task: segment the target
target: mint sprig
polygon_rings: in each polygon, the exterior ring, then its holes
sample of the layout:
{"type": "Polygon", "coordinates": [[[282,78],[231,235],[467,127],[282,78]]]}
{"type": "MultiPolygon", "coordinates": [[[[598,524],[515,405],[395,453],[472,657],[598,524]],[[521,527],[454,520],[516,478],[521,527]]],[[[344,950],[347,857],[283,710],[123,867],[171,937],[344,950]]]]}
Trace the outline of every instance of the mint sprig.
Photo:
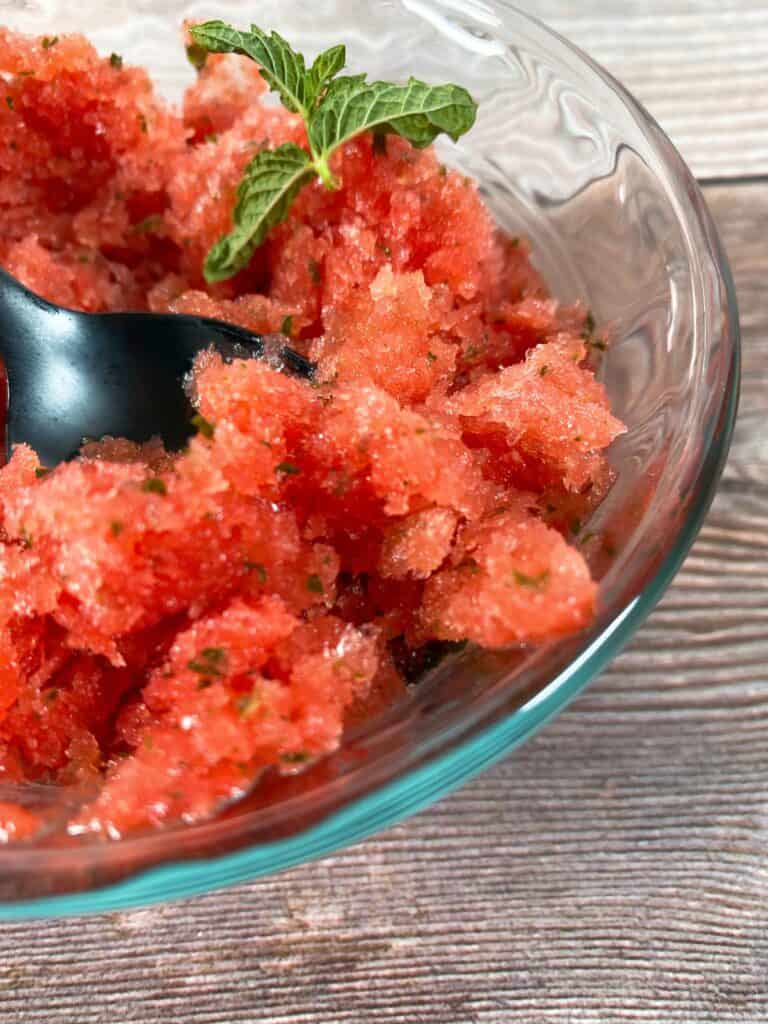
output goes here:
{"type": "Polygon", "coordinates": [[[295,197],[303,186],[319,176],[330,190],[339,186],[330,169],[330,158],[338,147],[363,132],[400,135],[419,149],[431,144],[441,132],[456,140],[473,126],[478,106],[464,88],[451,84],[431,86],[412,77],[406,85],[367,81],[364,75],[338,77],[346,62],[345,46],[339,45],[322,52],[308,69],[304,57],[276,32],[268,34],[253,24],[247,33],[220,21],[210,21],[190,29],[195,44],[210,52],[234,52],[255,60],[268,86],[278,94],[285,108],[301,116],[306,126],[310,153],[293,144],[262,150],[247,164],[237,195],[233,230],[214,244],[205,261],[204,276],[211,283],[231,277],[247,265],[255,249],[262,244],[271,228],[285,219],[295,197]]]}

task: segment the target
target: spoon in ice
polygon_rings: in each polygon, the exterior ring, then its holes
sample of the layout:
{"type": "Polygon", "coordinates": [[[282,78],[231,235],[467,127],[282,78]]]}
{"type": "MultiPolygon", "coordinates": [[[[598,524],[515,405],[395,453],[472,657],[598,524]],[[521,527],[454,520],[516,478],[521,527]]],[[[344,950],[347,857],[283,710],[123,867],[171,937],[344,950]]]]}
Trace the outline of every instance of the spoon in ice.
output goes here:
{"type": "Polygon", "coordinates": [[[264,358],[277,367],[309,380],[315,366],[279,340],[255,335],[242,328],[214,320],[186,315],[139,313],[86,314],[56,306],[37,296],[0,268],[0,357],[4,361],[8,378],[7,455],[17,443],[29,443],[46,467],[74,457],[85,439],[99,439],[106,435],[142,442],[159,435],[169,450],[180,450],[194,430],[192,419],[194,412],[183,384],[197,354],[212,346],[227,359],[251,356],[264,358]]]}

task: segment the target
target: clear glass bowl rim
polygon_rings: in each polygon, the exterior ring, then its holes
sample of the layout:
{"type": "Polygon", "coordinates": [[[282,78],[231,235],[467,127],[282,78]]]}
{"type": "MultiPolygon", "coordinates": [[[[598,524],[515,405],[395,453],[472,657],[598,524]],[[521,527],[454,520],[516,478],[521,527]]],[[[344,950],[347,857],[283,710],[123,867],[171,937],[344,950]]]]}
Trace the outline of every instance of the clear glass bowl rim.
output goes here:
{"type": "MultiPolygon", "coordinates": [[[[670,179],[676,180],[685,191],[710,247],[708,254],[716,267],[726,298],[726,314],[719,340],[730,344],[721,392],[718,421],[698,469],[690,510],[654,576],[636,597],[613,611],[607,626],[563,671],[511,713],[494,722],[369,793],[355,798],[314,825],[286,838],[250,846],[218,856],[168,862],[146,868],[114,884],[37,899],[0,903],[0,921],[111,911],[188,897],[280,871],[325,856],[413,815],[482,772],[533,735],[572,701],[630,640],[666,590],[692,546],[711,503],[730,445],[738,405],[740,372],[740,336],[737,303],[730,269],[706,204],[687,166],[651,115],[610,74],[577,47],[527,13],[505,3],[515,15],[576,55],[621,98],[630,116],[643,129],[670,179]]],[[[77,849],[67,851],[72,871],[79,869],[77,849]]],[[[10,849],[0,854],[0,872],[7,868],[10,849]]],[[[16,849],[13,855],[34,856],[36,851],[16,849]]],[[[82,850],[83,857],[93,858],[93,850],[82,850]]],[[[142,838],[122,841],[142,845],[142,838]]]]}

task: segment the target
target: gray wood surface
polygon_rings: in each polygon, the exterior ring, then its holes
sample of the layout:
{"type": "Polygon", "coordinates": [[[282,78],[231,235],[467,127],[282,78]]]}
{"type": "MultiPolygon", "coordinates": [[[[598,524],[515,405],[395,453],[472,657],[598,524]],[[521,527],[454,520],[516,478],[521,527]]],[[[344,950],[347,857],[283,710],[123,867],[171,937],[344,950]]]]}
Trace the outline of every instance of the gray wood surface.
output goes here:
{"type": "MultiPolygon", "coordinates": [[[[622,1024],[627,1021],[660,1024],[763,1024],[768,1018],[768,320],[768,180],[706,188],[732,262],[741,304],[745,349],[744,397],[732,456],[707,525],[674,585],[632,645],[571,709],[504,763],[422,815],[352,849],[281,876],[177,905],[63,922],[0,925],[0,1023],[11,1024],[365,1024],[376,1021],[394,1024],[622,1024]]],[[[722,33],[724,14],[750,17],[756,39],[743,37],[752,54],[768,41],[768,5],[753,3],[606,3],[582,0],[571,21],[562,2],[543,0],[536,8],[576,38],[598,24],[621,72],[620,23],[628,50],[643,36],[649,63],[657,40],[647,12],[664,8],[699,26],[699,36],[722,33]]],[[[745,134],[719,154],[726,168],[768,167],[745,134]]],[[[708,125],[680,114],[696,153],[706,154],[708,125]]],[[[686,84],[688,111],[694,110],[696,81],[686,84]]],[[[768,111],[765,87],[755,104],[768,111]]],[[[768,130],[754,146],[768,146],[768,130]]]]}
{"type": "Polygon", "coordinates": [[[576,0],[519,0],[519,4],[577,43],[611,71],[649,108],[674,140],[695,173],[703,178],[768,173],[768,4],[763,0],[576,0]]]}

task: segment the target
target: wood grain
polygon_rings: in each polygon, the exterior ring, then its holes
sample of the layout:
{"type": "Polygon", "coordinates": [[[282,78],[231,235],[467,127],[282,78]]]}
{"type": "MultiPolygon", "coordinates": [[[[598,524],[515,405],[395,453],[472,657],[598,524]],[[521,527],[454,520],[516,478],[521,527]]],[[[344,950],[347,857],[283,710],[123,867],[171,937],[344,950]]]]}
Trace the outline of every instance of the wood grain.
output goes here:
{"type": "Polygon", "coordinates": [[[714,177],[768,173],[768,5],[762,0],[628,0],[618,3],[594,0],[521,0],[519,5],[565,35],[609,69],[648,107],[679,148],[698,177],[714,177]]]}
{"type": "Polygon", "coordinates": [[[759,225],[768,223],[768,186],[709,188],[708,197],[732,259],[743,311],[747,375],[740,428],[723,487],[697,545],[667,596],[630,648],[568,712],[503,764],[414,820],[328,860],[273,878],[182,904],[82,920],[0,926],[0,1019],[6,1024],[354,1024],[376,1020],[396,1024],[620,1023],[638,1021],[666,1024],[762,1024],[768,1017],[768,564],[768,449],[764,424],[768,413],[768,309],[762,297],[768,275],[768,254],[759,225]]]}

